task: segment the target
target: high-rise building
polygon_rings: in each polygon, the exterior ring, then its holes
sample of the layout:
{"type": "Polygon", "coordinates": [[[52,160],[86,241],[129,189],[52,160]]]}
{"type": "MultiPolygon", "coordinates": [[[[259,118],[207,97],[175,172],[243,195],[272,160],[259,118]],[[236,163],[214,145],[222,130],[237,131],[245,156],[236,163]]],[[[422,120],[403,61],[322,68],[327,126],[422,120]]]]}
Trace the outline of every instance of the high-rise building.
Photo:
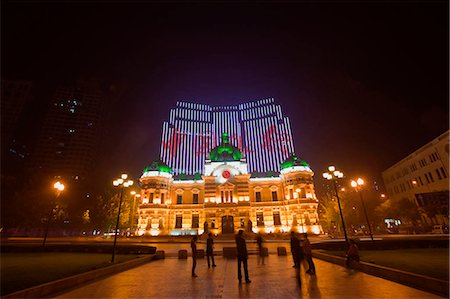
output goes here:
{"type": "Polygon", "coordinates": [[[21,149],[16,147],[16,141],[14,137],[19,129],[21,125],[20,121],[24,114],[25,107],[32,101],[33,97],[32,91],[33,85],[30,81],[19,81],[3,79],[1,81],[1,139],[2,155],[9,153],[15,154],[23,158],[24,153],[21,152],[21,149]]]}
{"type": "Polygon", "coordinates": [[[428,224],[448,224],[449,179],[449,130],[390,167],[382,173],[382,175],[389,197],[393,200],[398,200],[406,198],[415,203],[420,209],[423,221],[428,224]]]}
{"type": "Polygon", "coordinates": [[[43,123],[40,135],[35,148],[32,159],[34,166],[39,168],[51,175],[56,175],[76,179],[84,177],[92,166],[95,159],[96,152],[101,136],[100,126],[102,122],[102,103],[104,99],[104,95],[98,83],[94,81],[83,81],[79,80],[74,86],[59,87],[55,92],[43,123]]]}
{"type": "Polygon", "coordinates": [[[171,109],[169,120],[164,122],[161,147],[161,160],[172,168],[174,175],[184,174],[191,175],[203,173],[205,161],[208,157],[210,150],[219,144],[222,133],[229,134],[230,141],[238,147],[246,158],[248,165],[248,170],[255,175],[271,172],[278,173],[280,169],[280,164],[294,151],[294,147],[289,119],[282,114],[281,106],[275,103],[273,97],[237,105],[225,106],[214,106],[185,102],[178,102],[175,108],[171,109]]]}

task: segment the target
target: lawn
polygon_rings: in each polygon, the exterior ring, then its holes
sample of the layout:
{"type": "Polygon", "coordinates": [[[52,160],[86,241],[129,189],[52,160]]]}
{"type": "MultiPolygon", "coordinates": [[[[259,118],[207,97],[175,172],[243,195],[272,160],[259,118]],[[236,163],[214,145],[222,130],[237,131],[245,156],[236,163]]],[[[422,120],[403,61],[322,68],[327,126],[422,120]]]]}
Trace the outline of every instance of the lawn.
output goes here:
{"type": "MultiPolygon", "coordinates": [[[[7,294],[41,284],[78,274],[110,265],[111,254],[95,253],[1,253],[1,295],[7,294]]],[[[139,257],[136,255],[116,255],[115,262],[122,262],[139,257]]]]}
{"type": "MultiPolygon", "coordinates": [[[[424,248],[422,249],[409,249],[387,250],[370,251],[362,250],[359,251],[361,261],[375,264],[423,275],[449,281],[449,248],[424,248]]],[[[346,254],[341,251],[326,251],[327,253],[335,255],[343,256],[346,254]]]]}

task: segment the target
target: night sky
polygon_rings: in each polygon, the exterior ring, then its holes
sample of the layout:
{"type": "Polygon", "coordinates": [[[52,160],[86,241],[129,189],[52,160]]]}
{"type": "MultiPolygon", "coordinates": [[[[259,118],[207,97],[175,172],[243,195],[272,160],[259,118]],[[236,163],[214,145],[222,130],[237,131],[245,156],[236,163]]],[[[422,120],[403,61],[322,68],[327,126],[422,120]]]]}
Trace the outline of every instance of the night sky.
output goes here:
{"type": "Polygon", "coordinates": [[[144,167],[159,156],[162,124],[178,99],[214,105],[230,105],[270,97],[282,106],[284,114],[290,117],[296,153],[308,161],[319,176],[331,162],[348,176],[361,175],[369,179],[379,179],[382,171],[448,129],[448,6],[447,1],[362,3],[266,3],[248,4],[219,2],[210,4],[194,3],[79,3],[11,3],[2,1],[2,77],[29,80],[55,85],[79,78],[93,78],[127,83],[128,90],[121,103],[112,103],[115,114],[109,137],[115,146],[111,150],[111,175],[127,170],[137,177],[144,167]]]}

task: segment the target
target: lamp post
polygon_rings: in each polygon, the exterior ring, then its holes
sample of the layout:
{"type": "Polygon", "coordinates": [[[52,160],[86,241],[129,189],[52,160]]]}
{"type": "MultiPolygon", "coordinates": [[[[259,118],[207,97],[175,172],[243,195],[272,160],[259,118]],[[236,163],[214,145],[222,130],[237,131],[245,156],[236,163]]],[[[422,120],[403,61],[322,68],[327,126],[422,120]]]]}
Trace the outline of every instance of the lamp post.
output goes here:
{"type": "Polygon", "coordinates": [[[135,192],[137,191],[131,191],[130,194],[133,195],[134,195],[133,203],[130,218],[130,226],[129,224],[130,230],[130,234],[133,229],[134,225],[135,206],[136,198],[140,198],[142,196],[139,194],[135,192]]]}
{"type": "MultiPolygon", "coordinates": [[[[48,233],[50,222],[53,215],[53,211],[54,207],[52,204],[52,207],[48,216],[46,229],[42,245],[44,247],[45,245],[48,233]]],[[[53,186],[53,187],[56,191],[55,200],[55,203],[57,199],[65,187],[61,182],[57,181],[53,186]]]]}
{"type": "Polygon", "coordinates": [[[126,174],[122,174],[120,178],[113,181],[113,185],[117,187],[117,186],[121,186],[120,198],[119,202],[119,206],[116,224],[115,230],[113,247],[112,254],[111,263],[114,263],[115,254],[115,250],[118,232],[119,223],[121,210],[121,206],[123,197],[123,192],[124,188],[126,188],[134,184],[132,180],[124,181],[127,179],[128,175],[126,174]]]}
{"type": "Polygon", "coordinates": [[[364,184],[364,180],[360,178],[359,177],[356,181],[354,180],[351,181],[351,186],[355,188],[355,191],[359,193],[361,202],[369,230],[369,232],[372,242],[373,240],[373,235],[372,233],[370,224],[365,206],[362,194],[362,185],[364,184]]]}
{"type": "Polygon", "coordinates": [[[337,179],[343,178],[344,174],[336,169],[335,166],[329,166],[328,168],[329,172],[327,172],[323,173],[323,177],[328,180],[333,180],[336,197],[337,198],[340,215],[343,229],[344,231],[344,235],[346,243],[348,244],[348,239],[345,224],[343,215],[338,194],[337,179]]]}

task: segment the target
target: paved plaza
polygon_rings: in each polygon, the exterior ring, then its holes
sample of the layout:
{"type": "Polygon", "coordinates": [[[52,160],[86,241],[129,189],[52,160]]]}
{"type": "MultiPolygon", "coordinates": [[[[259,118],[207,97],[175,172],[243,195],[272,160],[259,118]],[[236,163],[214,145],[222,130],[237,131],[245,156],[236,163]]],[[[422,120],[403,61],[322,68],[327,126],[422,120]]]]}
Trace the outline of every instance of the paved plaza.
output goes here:
{"type": "Polygon", "coordinates": [[[206,259],[199,259],[197,267],[198,278],[191,278],[192,259],[180,260],[176,258],[167,258],[163,260],[158,260],[147,264],[83,286],[59,295],[55,298],[174,298],[329,298],[333,299],[345,298],[441,298],[441,297],[393,282],[369,275],[316,259],[315,260],[317,275],[311,276],[301,271],[301,285],[298,281],[291,257],[279,257],[271,254],[266,260],[266,265],[258,265],[256,256],[250,256],[249,263],[250,284],[243,283],[239,284],[237,278],[237,263],[235,259],[224,259],[220,257],[216,257],[217,268],[208,269],[206,259]]]}

